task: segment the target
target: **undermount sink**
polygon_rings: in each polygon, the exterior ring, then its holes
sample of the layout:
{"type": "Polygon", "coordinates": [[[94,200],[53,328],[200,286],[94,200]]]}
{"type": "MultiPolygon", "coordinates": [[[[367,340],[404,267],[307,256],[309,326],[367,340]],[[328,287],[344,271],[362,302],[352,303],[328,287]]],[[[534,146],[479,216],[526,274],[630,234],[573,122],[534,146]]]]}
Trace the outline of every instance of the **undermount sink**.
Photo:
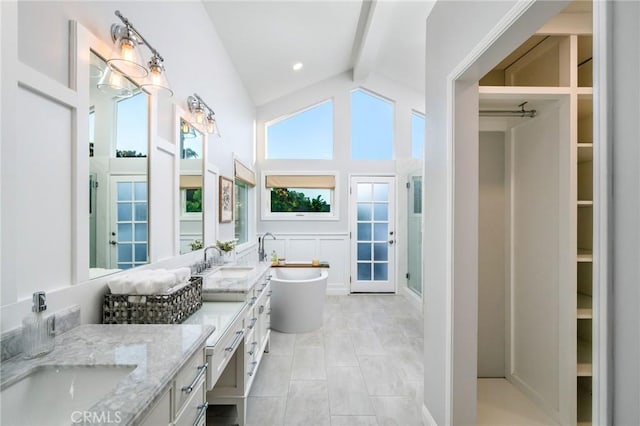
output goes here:
{"type": "MultiPolygon", "coordinates": [[[[82,421],[82,416],[93,405],[101,400],[104,396],[115,388],[118,382],[134,370],[137,366],[60,366],[53,365],[37,367],[25,377],[17,382],[8,386],[0,391],[0,403],[2,407],[1,425],[68,425],[76,421],[82,421]]],[[[104,413],[104,416],[110,415],[112,420],[117,413],[104,413]]]]}
{"type": "Polygon", "coordinates": [[[246,266],[228,266],[223,266],[209,276],[213,279],[235,279],[246,278],[249,274],[254,268],[246,266]]]}

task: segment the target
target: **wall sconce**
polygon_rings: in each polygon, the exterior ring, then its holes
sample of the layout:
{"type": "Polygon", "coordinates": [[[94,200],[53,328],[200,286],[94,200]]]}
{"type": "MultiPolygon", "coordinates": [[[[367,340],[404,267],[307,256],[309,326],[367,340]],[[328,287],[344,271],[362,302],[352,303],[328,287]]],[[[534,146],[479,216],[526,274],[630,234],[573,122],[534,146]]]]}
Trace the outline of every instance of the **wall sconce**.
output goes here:
{"type": "Polygon", "coordinates": [[[163,63],[164,59],[156,49],[152,47],[139,31],[135,29],[128,19],[116,9],[115,14],[125,25],[111,24],[111,36],[115,46],[113,51],[107,63],[112,71],[138,81],[141,88],[151,95],[170,97],[173,93],[168,81],[163,63]],[[144,45],[151,51],[152,55],[146,67],[143,64],[137,45],[144,45]]]}
{"type": "Polygon", "coordinates": [[[207,133],[220,136],[220,134],[215,117],[215,113],[195,92],[194,95],[188,97],[187,104],[195,123],[202,126],[207,133]]]}

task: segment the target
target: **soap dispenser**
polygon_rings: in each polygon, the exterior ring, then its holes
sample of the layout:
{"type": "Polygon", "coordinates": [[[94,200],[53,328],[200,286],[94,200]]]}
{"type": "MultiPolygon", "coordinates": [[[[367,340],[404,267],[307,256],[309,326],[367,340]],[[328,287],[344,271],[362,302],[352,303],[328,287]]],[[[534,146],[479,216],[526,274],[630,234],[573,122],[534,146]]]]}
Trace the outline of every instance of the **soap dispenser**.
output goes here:
{"type": "Polygon", "coordinates": [[[32,358],[46,354],[53,350],[55,342],[54,337],[54,315],[45,320],[44,311],[47,309],[45,292],[41,291],[33,293],[33,301],[32,312],[23,319],[23,350],[25,358],[32,358]]]}

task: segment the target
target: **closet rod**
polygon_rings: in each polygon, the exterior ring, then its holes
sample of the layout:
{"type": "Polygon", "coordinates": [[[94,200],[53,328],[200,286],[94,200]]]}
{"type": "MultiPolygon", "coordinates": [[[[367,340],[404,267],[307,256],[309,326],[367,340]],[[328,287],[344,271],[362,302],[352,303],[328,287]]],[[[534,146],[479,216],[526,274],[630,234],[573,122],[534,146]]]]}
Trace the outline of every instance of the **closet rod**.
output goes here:
{"type": "Polygon", "coordinates": [[[480,110],[478,114],[482,117],[519,117],[526,118],[524,117],[532,118],[536,116],[537,112],[535,109],[527,110],[526,111],[524,107],[527,102],[522,102],[524,103],[517,105],[521,108],[518,110],[480,110]]]}

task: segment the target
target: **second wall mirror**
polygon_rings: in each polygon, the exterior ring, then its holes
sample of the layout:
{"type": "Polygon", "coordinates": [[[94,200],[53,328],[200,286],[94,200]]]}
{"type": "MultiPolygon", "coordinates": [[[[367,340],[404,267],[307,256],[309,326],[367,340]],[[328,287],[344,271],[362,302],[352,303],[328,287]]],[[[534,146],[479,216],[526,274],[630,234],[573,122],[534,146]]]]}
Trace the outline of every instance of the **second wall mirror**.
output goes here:
{"type": "Polygon", "coordinates": [[[204,146],[206,139],[204,134],[184,118],[179,118],[178,140],[180,153],[179,180],[179,189],[178,200],[180,200],[179,229],[179,242],[180,254],[186,253],[204,248],[204,178],[204,146]]]}

